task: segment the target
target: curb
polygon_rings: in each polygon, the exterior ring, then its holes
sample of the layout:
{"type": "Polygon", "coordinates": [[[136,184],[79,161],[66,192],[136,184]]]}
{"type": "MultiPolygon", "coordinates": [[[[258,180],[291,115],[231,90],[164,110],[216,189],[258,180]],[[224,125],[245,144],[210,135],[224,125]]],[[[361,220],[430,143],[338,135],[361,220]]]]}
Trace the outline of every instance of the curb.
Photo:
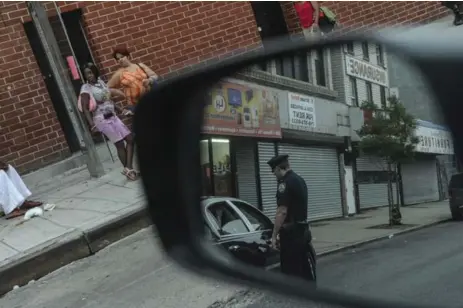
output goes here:
{"type": "Polygon", "coordinates": [[[39,250],[0,267],[0,275],[2,283],[0,285],[0,297],[11,291],[14,286],[23,286],[32,280],[36,280],[60,268],[73,262],[90,256],[110,245],[140,230],[152,225],[146,208],[142,207],[131,211],[126,215],[114,219],[92,229],[84,231],[75,231],[67,234],[39,250]]]}

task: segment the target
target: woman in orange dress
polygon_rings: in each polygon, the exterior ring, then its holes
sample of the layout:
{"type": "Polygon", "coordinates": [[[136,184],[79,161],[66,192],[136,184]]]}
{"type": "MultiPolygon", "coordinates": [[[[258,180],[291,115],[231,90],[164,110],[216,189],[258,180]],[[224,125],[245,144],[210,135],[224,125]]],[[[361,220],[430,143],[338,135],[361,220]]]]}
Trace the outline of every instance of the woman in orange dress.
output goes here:
{"type": "Polygon", "coordinates": [[[120,47],[113,50],[113,58],[119,63],[120,67],[113,75],[107,84],[109,88],[122,88],[127,99],[128,107],[129,111],[125,114],[131,114],[134,107],[142,95],[148,91],[150,87],[156,84],[158,79],[158,75],[143,63],[134,64],[130,60],[130,53],[126,48],[120,47]]]}

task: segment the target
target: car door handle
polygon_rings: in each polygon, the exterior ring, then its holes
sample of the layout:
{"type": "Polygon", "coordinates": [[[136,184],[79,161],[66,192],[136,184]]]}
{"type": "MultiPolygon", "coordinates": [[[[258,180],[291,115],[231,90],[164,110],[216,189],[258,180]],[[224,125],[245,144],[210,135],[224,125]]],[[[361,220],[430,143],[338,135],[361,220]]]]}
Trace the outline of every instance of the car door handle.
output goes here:
{"type": "Polygon", "coordinates": [[[233,246],[229,246],[228,249],[230,251],[236,251],[240,248],[239,247],[238,245],[231,245],[233,246]]]}

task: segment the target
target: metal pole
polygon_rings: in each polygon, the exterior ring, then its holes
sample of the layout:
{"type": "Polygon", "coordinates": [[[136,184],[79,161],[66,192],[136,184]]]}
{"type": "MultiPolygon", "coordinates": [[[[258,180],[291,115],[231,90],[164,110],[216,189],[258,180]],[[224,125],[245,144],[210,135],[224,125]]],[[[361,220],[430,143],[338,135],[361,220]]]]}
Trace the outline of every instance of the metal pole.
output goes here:
{"type": "MultiPolygon", "coordinates": [[[[72,45],[63,19],[61,15],[61,11],[59,7],[56,2],[53,2],[55,8],[59,18],[60,22],[61,25],[66,38],[66,40],[69,46],[75,63],[78,69],[78,72],[81,80],[84,82],[84,77],[82,73],[82,69],[79,62],[78,62],[72,45]]],[[[113,163],[115,162],[115,160],[112,153],[108,143],[103,133],[101,133],[101,137],[103,138],[104,143],[105,143],[113,163]]],[[[96,65],[96,61],[95,63],[92,53],[91,55],[92,59],[94,65],[96,65]]],[[[86,42],[87,46],[89,46],[86,38],[84,34],[84,38],[86,42]]],[[[84,33],[80,22],[79,20],[79,24],[83,33],[84,33]]]]}
{"type": "Polygon", "coordinates": [[[31,17],[34,24],[48,60],[54,77],[56,81],[74,129],[79,139],[82,151],[87,155],[87,167],[92,177],[101,177],[104,173],[104,169],[99,157],[91,136],[81,115],[77,108],[77,99],[74,92],[73,86],[70,80],[54,34],[46,12],[40,1],[27,1],[27,6],[31,17]]]}

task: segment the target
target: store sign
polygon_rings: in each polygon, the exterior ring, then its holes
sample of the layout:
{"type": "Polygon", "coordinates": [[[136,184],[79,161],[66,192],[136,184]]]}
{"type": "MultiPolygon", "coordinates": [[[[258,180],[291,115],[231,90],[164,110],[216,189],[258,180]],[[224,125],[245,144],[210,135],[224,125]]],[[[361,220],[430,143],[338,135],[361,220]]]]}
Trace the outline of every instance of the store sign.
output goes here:
{"type": "Polygon", "coordinates": [[[442,130],[433,128],[424,127],[419,125],[415,132],[416,136],[420,139],[419,143],[416,147],[416,152],[428,153],[453,155],[454,153],[452,137],[449,131],[442,130]]]}
{"type": "Polygon", "coordinates": [[[316,126],[315,103],[315,99],[312,97],[302,95],[293,93],[288,93],[288,105],[289,125],[297,127],[301,130],[313,130],[316,126]]]}
{"type": "Polygon", "coordinates": [[[269,138],[281,138],[281,132],[278,103],[278,92],[239,84],[229,83],[219,83],[208,93],[204,114],[203,133],[223,135],[243,136],[247,136],[269,138]]]}
{"type": "Polygon", "coordinates": [[[373,65],[367,62],[346,54],[345,56],[346,66],[346,71],[347,75],[365,80],[383,86],[388,87],[388,75],[386,70],[378,66],[373,65]]]}

